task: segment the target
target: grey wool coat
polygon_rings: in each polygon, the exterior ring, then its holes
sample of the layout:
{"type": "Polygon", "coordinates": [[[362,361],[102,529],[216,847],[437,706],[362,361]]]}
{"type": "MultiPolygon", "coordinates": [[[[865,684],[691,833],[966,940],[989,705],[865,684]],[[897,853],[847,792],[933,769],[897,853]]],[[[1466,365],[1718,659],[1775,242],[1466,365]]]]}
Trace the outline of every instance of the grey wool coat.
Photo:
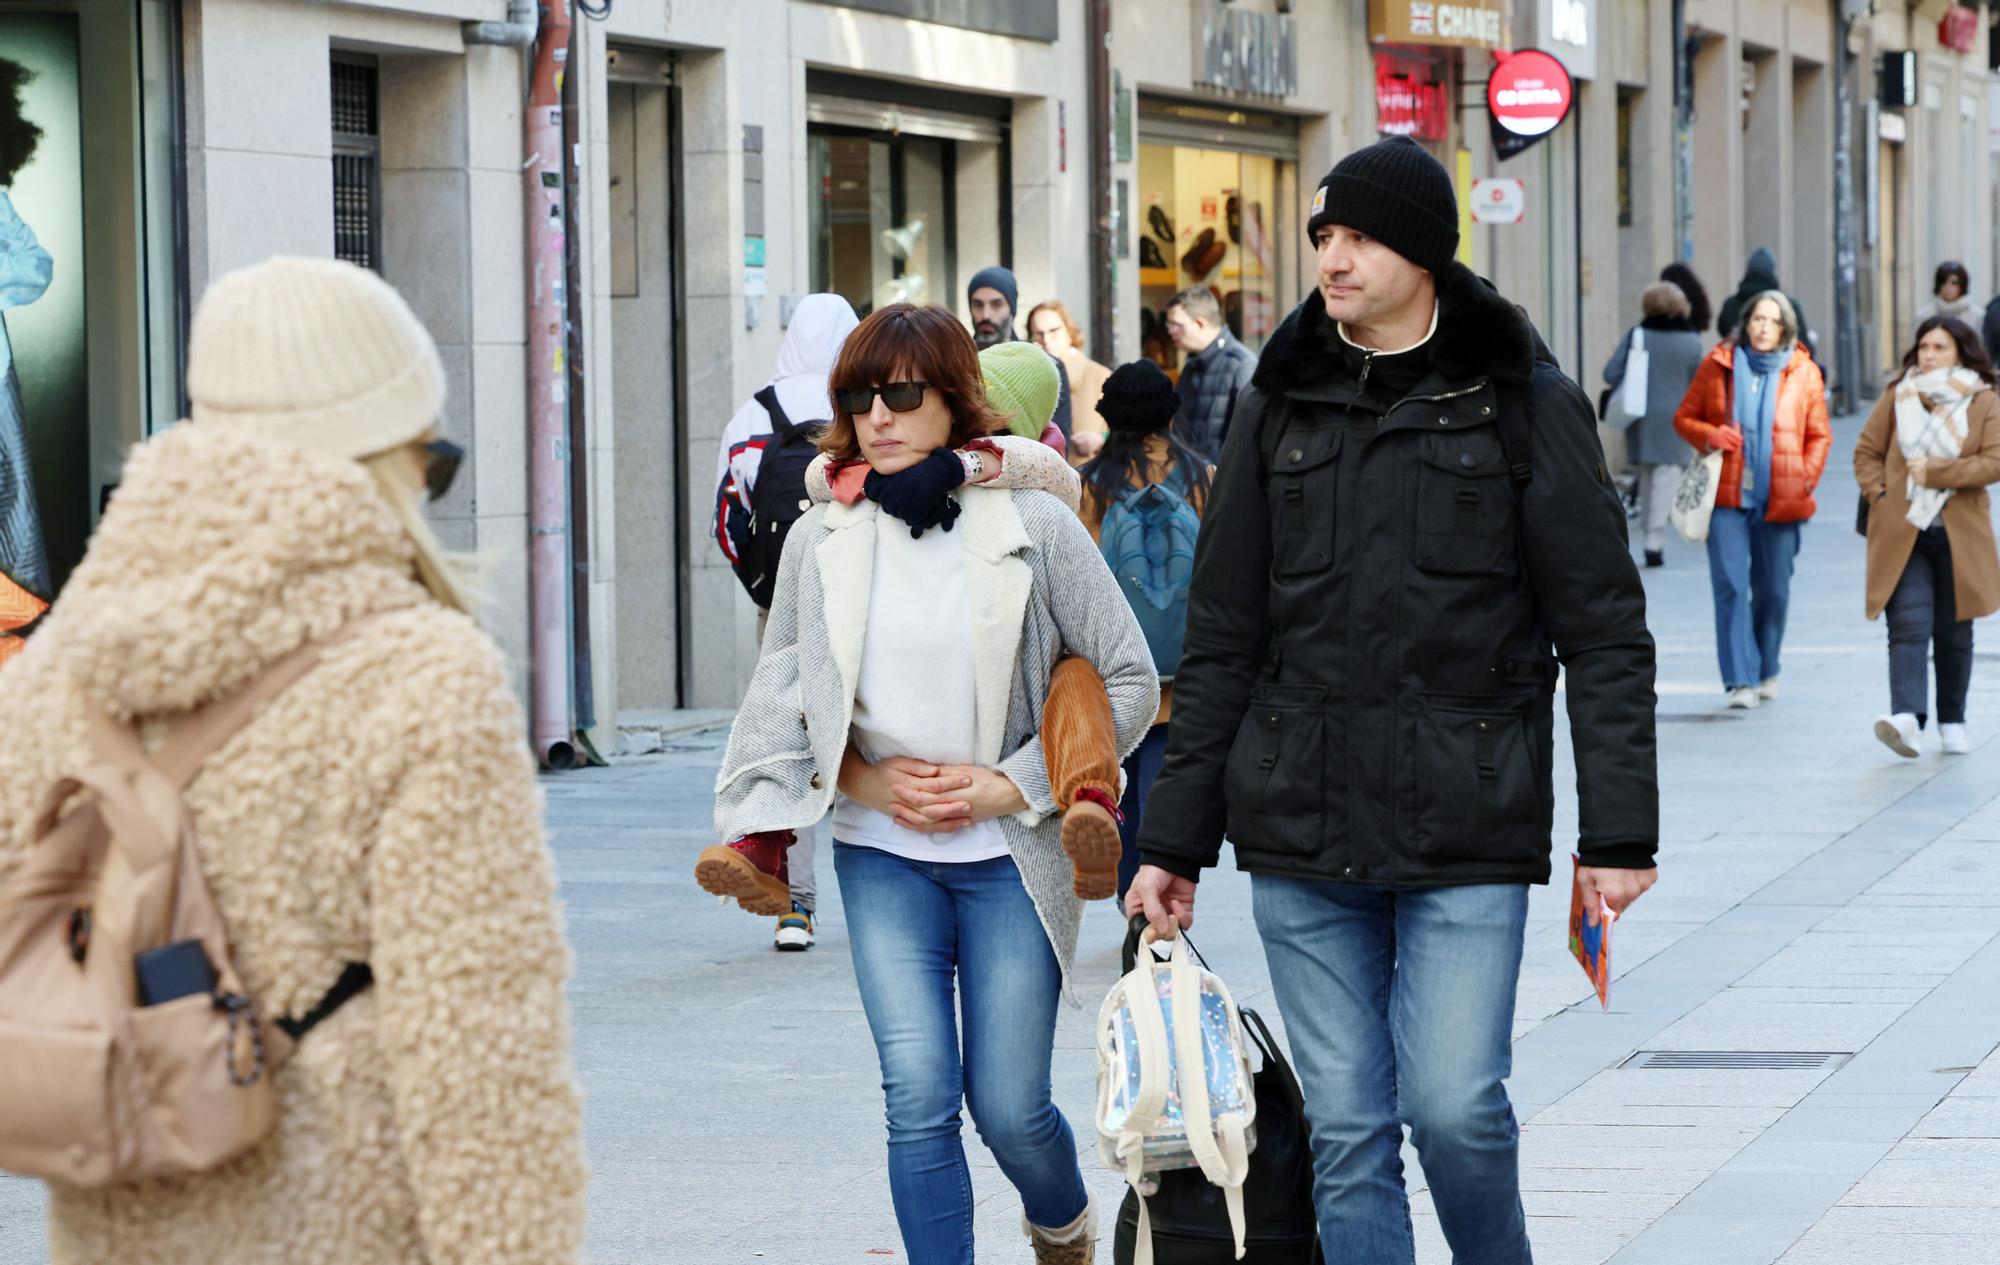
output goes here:
{"type": "MultiPolygon", "coordinates": [[[[1702,336],[1683,324],[1670,328],[1658,328],[1650,321],[1633,328],[1642,331],[1648,357],[1646,414],[1626,427],[1627,461],[1636,465],[1684,465],[1693,457],[1693,451],[1674,429],[1674,417],[1704,357],[1702,336]]],[[[1614,389],[1612,425],[1625,415],[1616,411],[1616,389],[1623,383],[1634,332],[1629,328],[1605,365],[1603,378],[1614,389]]]]}
{"type": "MultiPolygon", "coordinates": [[[[1158,707],[1158,683],[1148,646],[1120,589],[1082,523],[1049,492],[969,487],[958,492],[975,661],[974,697],[979,762],[1005,773],[1029,804],[999,824],[1067,982],[1081,916],[1039,735],[1051,672],[1065,651],[1095,664],[1109,694],[1121,761],[1142,741],[1158,707]]],[[[833,805],[861,667],[877,530],[905,530],[870,502],[817,504],[797,521],[786,541],[762,652],[734,724],[716,787],[715,825],[719,838],[735,839],[756,831],[811,829],[833,805]]]]}

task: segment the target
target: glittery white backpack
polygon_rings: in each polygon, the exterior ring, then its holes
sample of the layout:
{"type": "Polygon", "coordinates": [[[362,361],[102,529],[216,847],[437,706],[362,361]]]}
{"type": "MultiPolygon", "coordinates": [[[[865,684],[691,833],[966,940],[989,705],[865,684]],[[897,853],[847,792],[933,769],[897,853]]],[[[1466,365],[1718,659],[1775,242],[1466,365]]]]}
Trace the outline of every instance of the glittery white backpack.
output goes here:
{"type": "Polygon", "coordinates": [[[1175,937],[1167,960],[1158,958],[1154,934],[1143,916],[1135,916],[1126,939],[1123,958],[1126,974],[1111,988],[1098,1016],[1099,1090],[1096,1116],[1100,1155],[1107,1167],[1124,1174],[1140,1205],[1134,1265],[1151,1265],[1152,1245],[1146,1198],[1158,1190],[1158,1173],[1195,1167],[1224,1193],[1237,1259],[1246,1252],[1243,1189],[1255,1143],[1256,1104],[1248,1042],[1236,1003],[1219,977],[1191,963],[1186,935],[1175,937]]]}

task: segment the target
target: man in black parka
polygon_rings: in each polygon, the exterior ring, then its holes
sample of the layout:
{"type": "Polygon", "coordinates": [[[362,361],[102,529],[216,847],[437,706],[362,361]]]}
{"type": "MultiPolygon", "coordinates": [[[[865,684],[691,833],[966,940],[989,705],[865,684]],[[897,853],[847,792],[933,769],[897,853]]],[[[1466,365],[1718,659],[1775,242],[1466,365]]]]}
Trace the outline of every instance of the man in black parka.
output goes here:
{"type": "Polygon", "coordinates": [[[1619,912],[1653,882],[1657,829],[1653,646],[1621,506],[1605,469],[1590,402],[1549,356],[1523,312],[1454,260],[1459,224],[1451,181],[1433,157],[1403,137],[1349,154],[1319,186],[1308,226],[1320,284],[1270,340],[1226,442],[1199,541],[1168,754],[1141,825],[1142,865],[1127,902],[1165,932],[1191,923],[1197,880],[1228,836],[1253,883],[1253,905],[1307,1101],[1326,1259],[1398,1265],[1414,1258],[1398,1148],[1409,1122],[1455,1261],[1525,1264],[1530,1258],[1518,1187],[1517,1128],[1504,1089],[1529,887],[1551,878],[1553,707],[1560,663],[1578,773],[1580,880],[1619,912]]]}

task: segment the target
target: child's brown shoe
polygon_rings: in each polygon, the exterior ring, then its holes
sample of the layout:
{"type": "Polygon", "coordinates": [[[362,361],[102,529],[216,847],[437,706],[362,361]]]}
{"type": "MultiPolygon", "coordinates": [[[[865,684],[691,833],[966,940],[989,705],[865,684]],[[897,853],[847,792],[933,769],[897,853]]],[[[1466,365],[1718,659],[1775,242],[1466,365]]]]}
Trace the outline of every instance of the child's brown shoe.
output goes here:
{"type": "Polygon", "coordinates": [[[791,906],[787,853],[796,836],[790,830],[752,834],[727,845],[710,846],[699,855],[695,871],[698,884],[711,894],[735,898],[745,911],[764,916],[775,916],[790,912],[791,906]]]}
{"type": "Polygon", "coordinates": [[[1122,848],[1117,807],[1109,794],[1093,787],[1080,792],[1062,818],[1061,843],[1074,866],[1073,894],[1084,900],[1108,899],[1116,895],[1117,873],[1122,848]]]}

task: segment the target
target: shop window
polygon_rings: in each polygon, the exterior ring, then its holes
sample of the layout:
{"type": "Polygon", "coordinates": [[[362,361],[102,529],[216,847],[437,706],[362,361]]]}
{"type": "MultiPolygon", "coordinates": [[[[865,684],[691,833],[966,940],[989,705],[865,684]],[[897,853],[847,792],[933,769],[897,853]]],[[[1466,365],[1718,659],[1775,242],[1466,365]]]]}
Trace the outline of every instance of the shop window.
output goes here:
{"type": "Polygon", "coordinates": [[[373,58],[337,53],[331,62],[331,109],[333,140],[334,257],[360,266],[379,270],[381,265],[381,207],[378,69],[373,58]]]}
{"type": "MultiPolygon", "coordinates": [[[[808,163],[817,195],[810,203],[811,269],[814,290],[842,294],[862,313],[896,302],[956,306],[959,280],[957,262],[961,181],[981,188],[966,191],[986,206],[970,208],[972,214],[999,224],[997,189],[987,189],[977,175],[990,163],[961,163],[961,142],[915,135],[888,136],[837,128],[815,127],[809,130],[808,163]]],[[[1001,261],[999,236],[993,233],[978,266],[1001,261]]]]}
{"type": "Polygon", "coordinates": [[[1377,52],[1375,62],[1378,115],[1377,134],[1407,136],[1433,147],[1447,139],[1450,125],[1450,107],[1444,66],[1438,60],[1407,55],[1377,52]]]}
{"type": "Polygon", "coordinates": [[[131,444],[184,416],[180,372],[185,303],[185,205],[178,5],[167,0],[40,0],[32,5],[0,5],[0,305],[0,584],[0,661],[23,643],[17,634],[60,589],[81,557],[131,444]]]}
{"type": "Polygon", "coordinates": [[[1291,181],[1290,164],[1272,157],[1225,150],[1142,143],[1139,153],[1139,196],[1134,218],[1142,302],[1142,352],[1176,374],[1183,358],[1166,331],[1165,306],[1178,291],[1202,285],[1215,293],[1230,331],[1254,350],[1262,347],[1283,315],[1280,281],[1296,265],[1291,240],[1297,229],[1290,201],[1280,197],[1280,180],[1291,181]]]}
{"type": "Polygon", "coordinates": [[[1616,124],[1617,136],[1617,223],[1619,227],[1631,227],[1634,222],[1633,187],[1634,177],[1634,129],[1641,97],[1639,92],[1620,90],[1617,100],[1616,124]]]}

